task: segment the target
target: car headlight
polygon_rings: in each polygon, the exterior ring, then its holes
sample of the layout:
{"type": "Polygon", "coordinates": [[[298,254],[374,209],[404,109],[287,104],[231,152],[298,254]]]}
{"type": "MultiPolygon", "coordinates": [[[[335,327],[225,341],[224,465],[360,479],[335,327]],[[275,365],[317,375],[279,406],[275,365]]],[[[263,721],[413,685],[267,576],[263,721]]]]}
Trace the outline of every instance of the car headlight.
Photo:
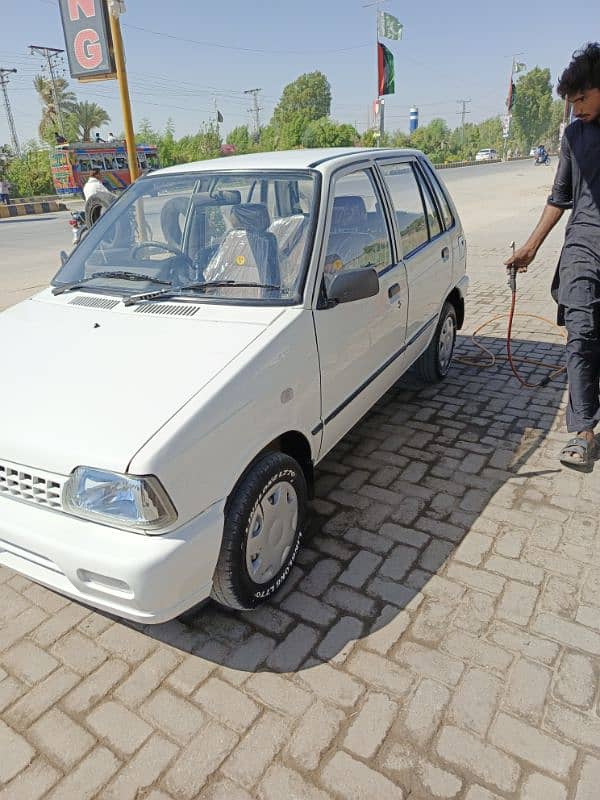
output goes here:
{"type": "Polygon", "coordinates": [[[169,497],[157,478],[153,476],[133,476],[81,466],[75,469],[66,483],[63,492],[63,509],[72,514],[116,527],[124,527],[147,533],[155,532],[173,523],[177,518],[177,513],[169,497]]]}

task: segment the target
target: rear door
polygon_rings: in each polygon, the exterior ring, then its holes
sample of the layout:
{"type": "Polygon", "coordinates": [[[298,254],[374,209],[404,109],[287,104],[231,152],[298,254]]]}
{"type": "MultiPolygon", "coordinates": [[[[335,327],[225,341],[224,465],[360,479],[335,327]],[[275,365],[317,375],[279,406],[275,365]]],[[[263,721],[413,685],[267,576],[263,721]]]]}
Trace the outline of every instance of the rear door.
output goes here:
{"type": "Polygon", "coordinates": [[[389,193],[395,217],[399,248],[403,254],[408,280],[409,302],[407,329],[407,361],[411,362],[426,348],[433,334],[442,302],[452,287],[452,250],[449,236],[443,224],[438,206],[429,184],[415,158],[380,163],[381,172],[389,193]]]}

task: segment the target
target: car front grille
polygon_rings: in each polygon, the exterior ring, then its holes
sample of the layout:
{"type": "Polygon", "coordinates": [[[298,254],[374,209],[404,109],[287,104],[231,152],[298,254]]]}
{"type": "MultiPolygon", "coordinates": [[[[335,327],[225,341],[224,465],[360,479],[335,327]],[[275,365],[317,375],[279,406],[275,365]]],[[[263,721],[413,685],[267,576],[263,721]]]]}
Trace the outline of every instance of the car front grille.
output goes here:
{"type": "Polygon", "coordinates": [[[0,497],[5,496],[35,505],[62,510],[62,490],[67,478],[65,477],[43,472],[9,462],[0,461],[0,497]]]}

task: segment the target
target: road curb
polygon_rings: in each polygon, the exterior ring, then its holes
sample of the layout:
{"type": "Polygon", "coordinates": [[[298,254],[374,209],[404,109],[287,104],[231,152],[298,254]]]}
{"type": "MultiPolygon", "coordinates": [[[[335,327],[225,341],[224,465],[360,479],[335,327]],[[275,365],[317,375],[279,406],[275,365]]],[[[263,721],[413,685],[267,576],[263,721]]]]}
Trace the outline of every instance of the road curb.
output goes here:
{"type": "Polygon", "coordinates": [[[11,201],[10,205],[0,205],[0,219],[21,216],[63,211],[67,210],[65,204],[56,200],[48,201],[24,202],[15,203],[11,201]]]}

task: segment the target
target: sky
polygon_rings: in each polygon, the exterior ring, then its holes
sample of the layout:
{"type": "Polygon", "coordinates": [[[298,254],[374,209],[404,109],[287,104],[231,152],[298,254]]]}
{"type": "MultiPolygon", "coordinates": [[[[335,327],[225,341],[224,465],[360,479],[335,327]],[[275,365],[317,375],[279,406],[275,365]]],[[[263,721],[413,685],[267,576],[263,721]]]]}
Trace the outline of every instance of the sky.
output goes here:
{"type": "MultiPolygon", "coordinates": [[[[260,87],[261,124],[267,124],[285,86],[303,73],[319,70],[327,76],[332,90],[332,118],[366,129],[376,92],[376,9],[362,5],[370,0],[269,0],[228,0],[222,3],[190,0],[126,0],[126,12],[121,18],[135,127],[146,117],[154,128],[162,129],[171,118],[177,137],[196,132],[203,123],[215,118],[215,101],[224,118],[222,133],[250,121],[251,97],[243,91],[260,87]]],[[[509,0],[492,6],[485,0],[412,2],[388,0],[380,8],[396,16],[404,26],[403,41],[384,41],[395,56],[396,93],[386,98],[386,130],[408,130],[409,107],[418,106],[421,125],[442,116],[452,128],[460,123],[458,100],[469,100],[467,121],[477,122],[504,111],[513,54],[528,67],[550,67],[553,85],[575,50],[591,38],[600,38],[600,8],[596,0],[574,0],[570,3],[509,0]]],[[[18,69],[10,78],[8,92],[20,143],[36,137],[41,107],[33,86],[33,75],[40,73],[42,58],[29,55],[28,44],[60,48],[65,47],[57,0],[0,0],[0,67],[18,69]]],[[[72,80],[70,87],[80,99],[95,102],[107,110],[112,120],[101,133],[124,130],[115,80],[82,84],[72,80]]],[[[3,105],[0,101],[0,145],[11,141],[3,105]]],[[[63,75],[70,78],[65,58],[63,75]]]]}

